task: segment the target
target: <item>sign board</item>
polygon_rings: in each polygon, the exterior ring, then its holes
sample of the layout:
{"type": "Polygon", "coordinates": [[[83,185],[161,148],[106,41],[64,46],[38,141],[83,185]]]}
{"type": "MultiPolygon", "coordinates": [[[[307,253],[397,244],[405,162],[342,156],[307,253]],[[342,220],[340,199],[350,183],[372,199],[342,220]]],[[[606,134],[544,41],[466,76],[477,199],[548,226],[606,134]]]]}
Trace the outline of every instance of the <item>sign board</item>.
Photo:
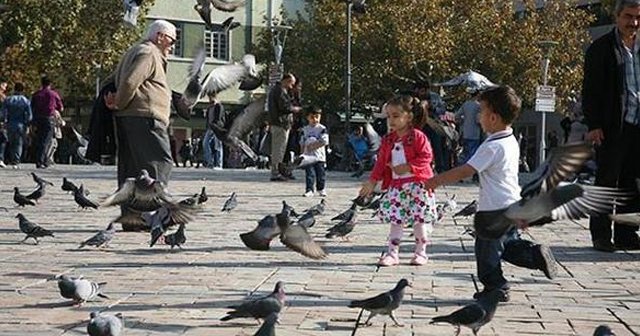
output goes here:
{"type": "Polygon", "coordinates": [[[555,91],[556,88],[553,86],[547,86],[541,85],[537,87],[536,96],[535,106],[535,110],[541,112],[555,112],[555,104],[556,100],[555,91]]]}

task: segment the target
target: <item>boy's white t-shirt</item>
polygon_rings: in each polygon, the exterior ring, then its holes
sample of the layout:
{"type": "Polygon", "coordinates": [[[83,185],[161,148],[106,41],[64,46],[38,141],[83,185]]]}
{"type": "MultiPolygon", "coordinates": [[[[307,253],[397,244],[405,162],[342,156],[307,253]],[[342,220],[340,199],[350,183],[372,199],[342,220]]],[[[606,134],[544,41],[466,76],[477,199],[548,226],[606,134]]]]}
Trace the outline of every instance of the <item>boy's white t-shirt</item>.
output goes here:
{"type": "Polygon", "coordinates": [[[520,195],[521,189],[518,182],[518,173],[520,152],[518,143],[513,134],[512,128],[507,130],[494,133],[488,136],[486,140],[480,145],[475,153],[467,163],[473,167],[478,173],[480,181],[480,192],[478,202],[478,211],[488,211],[502,209],[521,199],[520,195]]]}

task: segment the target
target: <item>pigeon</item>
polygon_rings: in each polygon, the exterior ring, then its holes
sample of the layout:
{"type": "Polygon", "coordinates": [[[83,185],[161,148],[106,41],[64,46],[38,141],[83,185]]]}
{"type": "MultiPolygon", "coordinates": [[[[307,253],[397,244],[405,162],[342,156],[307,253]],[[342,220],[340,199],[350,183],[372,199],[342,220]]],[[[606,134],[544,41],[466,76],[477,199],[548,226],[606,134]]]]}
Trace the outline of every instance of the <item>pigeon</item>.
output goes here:
{"type": "Polygon", "coordinates": [[[255,336],[275,336],[275,324],[277,323],[278,319],[278,314],[274,312],[265,318],[263,323],[261,326],[254,335],[255,336]]]}
{"type": "Polygon", "coordinates": [[[214,26],[212,26],[211,15],[212,8],[211,1],[209,0],[197,0],[197,4],[193,7],[198,13],[202,19],[205,24],[206,29],[210,29],[214,26]]]}
{"type": "Polygon", "coordinates": [[[186,237],[184,233],[185,228],[185,224],[184,223],[179,225],[178,230],[172,234],[166,235],[164,240],[166,245],[170,245],[172,250],[176,246],[180,249],[182,249],[181,245],[182,245],[186,243],[186,237]]]}
{"type": "Polygon", "coordinates": [[[237,201],[236,194],[234,191],[230,196],[225,202],[223,206],[221,211],[223,212],[227,212],[228,213],[237,207],[238,202],[237,201]]]}
{"type": "Polygon", "coordinates": [[[30,205],[35,206],[36,202],[33,200],[27,198],[23,195],[20,192],[18,187],[14,187],[14,196],[13,198],[15,203],[17,203],[19,207],[23,207],[26,205],[30,205]]]}
{"type": "Polygon", "coordinates": [[[397,327],[398,326],[402,326],[396,319],[392,312],[400,306],[403,299],[404,293],[407,286],[411,287],[407,279],[401,279],[392,290],[364,300],[352,300],[348,306],[350,308],[361,308],[370,312],[369,316],[364,324],[368,326],[371,319],[376,315],[389,315],[397,327]]]}
{"type": "Polygon", "coordinates": [[[70,181],[65,177],[63,177],[63,182],[61,186],[61,188],[63,191],[74,192],[78,188],[74,183],[70,181]]]}
{"type": "Polygon", "coordinates": [[[323,214],[325,210],[326,206],[326,200],[323,198],[319,203],[305,210],[304,213],[306,213],[311,212],[314,216],[318,216],[323,214]]]}
{"type": "Polygon", "coordinates": [[[116,231],[115,227],[113,223],[109,223],[106,229],[100,231],[96,234],[90,238],[80,244],[79,248],[82,248],[87,245],[91,246],[95,246],[99,248],[107,247],[110,242],[114,238],[116,231]]]}
{"type": "Polygon", "coordinates": [[[444,205],[440,204],[439,204],[437,205],[436,206],[436,223],[440,223],[442,219],[443,219],[445,214],[444,205]]]}
{"type": "Polygon", "coordinates": [[[97,312],[90,312],[90,320],[87,326],[87,332],[89,336],[119,336],[124,335],[124,319],[122,314],[120,313],[114,315],[108,314],[104,314],[97,312]]]}
{"type": "Polygon", "coordinates": [[[182,212],[186,212],[187,207],[174,203],[165,188],[164,183],[151,178],[147,170],[142,169],[137,177],[128,178],[116,192],[108,197],[100,203],[100,206],[106,207],[111,206],[122,205],[131,210],[142,212],[157,210],[163,206],[169,206],[170,209],[178,213],[182,212]]]}
{"type": "Polygon", "coordinates": [[[228,34],[228,32],[240,26],[240,23],[236,21],[234,21],[234,17],[228,17],[222,24],[222,28],[225,34],[228,34]]]}
{"type": "Polygon", "coordinates": [[[18,213],[15,217],[19,219],[19,227],[21,231],[27,235],[21,242],[25,242],[29,238],[33,238],[38,245],[39,243],[38,238],[48,236],[54,237],[54,233],[30,221],[22,214],[18,213]]]}
{"type": "Polygon", "coordinates": [[[345,218],[337,224],[332,227],[328,229],[325,238],[341,237],[343,238],[347,235],[352,232],[356,224],[357,220],[357,211],[358,210],[354,209],[350,212],[350,216],[345,218]]]}
{"type": "Polygon", "coordinates": [[[243,152],[248,158],[254,162],[259,162],[259,157],[243,140],[254,128],[259,128],[265,119],[265,97],[254,100],[246,106],[236,116],[232,118],[231,124],[225,134],[214,129],[217,137],[224,140],[226,144],[243,152]]]}
{"type": "Polygon", "coordinates": [[[443,211],[446,213],[454,212],[457,208],[457,205],[456,196],[454,193],[450,198],[446,192],[445,195],[447,198],[444,205],[443,206],[443,211]]]}
{"type": "Polygon", "coordinates": [[[615,336],[615,334],[609,326],[605,325],[599,325],[594,331],[593,336],[615,336]]]}
{"type": "MultiPolygon", "coordinates": [[[[366,135],[371,146],[369,150],[373,152],[377,152],[380,147],[382,139],[382,138],[375,130],[372,125],[372,124],[368,122],[364,124],[364,130],[366,135]]],[[[357,0],[353,3],[355,4],[355,2],[360,2],[364,3],[364,0],[357,0]]]]}
{"type": "Polygon", "coordinates": [[[200,194],[197,193],[192,196],[182,200],[177,204],[193,208],[195,208],[205,203],[208,199],[208,197],[206,193],[205,187],[202,187],[202,190],[200,194]]]}
{"type": "Polygon", "coordinates": [[[65,298],[72,299],[75,304],[80,305],[97,297],[108,299],[110,298],[102,293],[102,289],[106,284],[106,282],[96,283],[82,278],[82,276],[77,278],[69,277],[65,275],[58,276],[58,285],[61,295],[65,298]]]}
{"type": "Polygon", "coordinates": [[[367,7],[365,3],[366,0],[353,0],[351,9],[353,12],[354,13],[360,15],[366,14],[366,9],[367,7]]]}
{"type": "Polygon", "coordinates": [[[438,316],[431,319],[430,324],[440,323],[442,322],[451,324],[456,327],[456,336],[460,334],[460,327],[463,326],[470,328],[475,336],[477,334],[480,328],[491,321],[494,315],[501,297],[504,295],[501,289],[495,289],[478,299],[478,301],[468,305],[448,315],[438,316]]]}
{"type": "Polygon", "coordinates": [[[302,226],[308,229],[314,226],[316,222],[313,212],[305,212],[304,214],[297,219],[297,224],[302,226]]]}
{"type": "Polygon", "coordinates": [[[375,197],[370,203],[360,209],[363,210],[368,210],[366,209],[374,210],[377,212],[378,209],[379,211],[381,201],[385,194],[386,193],[381,193],[383,194],[378,195],[376,199],[375,197]]]}
{"type": "Polygon", "coordinates": [[[554,149],[553,153],[540,167],[546,167],[543,173],[536,173],[537,180],[532,181],[523,188],[521,194],[522,199],[509,205],[505,211],[491,218],[491,225],[477,229],[476,234],[481,238],[496,239],[513,227],[517,225],[521,227],[532,226],[540,226],[557,220],[566,219],[576,220],[593,214],[609,212],[614,206],[623,204],[621,202],[629,198],[629,193],[616,188],[584,185],[561,182],[580,166],[588,156],[585,152],[591,153],[590,145],[580,145],[570,144],[554,149]]]}
{"type": "Polygon", "coordinates": [[[258,222],[258,226],[251,231],[239,235],[244,245],[253,250],[260,250],[262,251],[270,249],[270,242],[281,234],[280,228],[277,224],[275,214],[266,216],[258,222]]]}
{"type": "Polygon", "coordinates": [[[142,4],[142,0],[123,0],[125,9],[123,20],[126,26],[133,28],[137,27],[137,19],[141,4],[142,4]]]}
{"type": "Polygon", "coordinates": [[[31,174],[35,183],[39,185],[43,184],[47,184],[51,186],[54,186],[53,183],[52,183],[48,181],[43,179],[33,172],[31,172],[31,174]]]}
{"type": "Polygon", "coordinates": [[[352,202],[352,204],[349,209],[348,209],[332,218],[331,217],[331,221],[340,220],[342,220],[341,221],[351,217],[353,212],[356,211],[357,204],[354,202],[352,202]]]}
{"type": "Polygon", "coordinates": [[[227,308],[234,309],[226,313],[228,314],[220,319],[222,321],[226,321],[237,318],[253,318],[257,319],[262,318],[266,318],[274,313],[279,313],[285,305],[285,299],[284,284],[282,281],[278,281],[275,286],[273,292],[266,296],[245,302],[239,305],[230,306],[227,308]]]}
{"type": "Polygon", "coordinates": [[[203,204],[207,202],[208,200],[208,196],[206,192],[206,188],[207,187],[203,186],[199,195],[198,196],[198,204],[203,204]]]}
{"type": "Polygon", "coordinates": [[[97,209],[99,206],[99,204],[87,198],[84,191],[84,186],[81,184],[79,188],[74,191],[74,199],[75,201],[82,209],[91,208],[97,209]]]}
{"type": "Polygon", "coordinates": [[[37,188],[32,192],[24,197],[26,197],[26,198],[34,201],[37,203],[39,199],[43,197],[44,196],[46,191],[45,188],[46,184],[38,184],[37,188]]]}
{"type": "Polygon", "coordinates": [[[474,215],[477,211],[477,200],[473,200],[473,201],[459,211],[452,215],[453,218],[460,217],[466,217],[474,215]]]}
{"type": "Polygon", "coordinates": [[[276,214],[276,222],[280,229],[280,239],[281,243],[290,249],[312,259],[323,259],[328,256],[321,246],[316,243],[308,233],[305,227],[294,224],[293,226],[288,212],[276,214]]]}
{"type": "Polygon", "coordinates": [[[282,202],[283,206],[281,212],[284,213],[285,211],[289,213],[291,216],[295,217],[299,217],[299,215],[295,210],[293,207],[286,203],[287,202],[283,200],[282,202]]]}
{"type": "Polygon", "coordinates": [[[210,0],[211,3],[214,8],[220,11],[227,12],[232,12],[236,11],[240,7],[244,6],[245,2],[244,0],[231,1],[225,0],[210,0]]]}
{"type": "MultiPolygon", "coordinates": [[[[155,213],[157,214],[151,215],[150,224],[150,232],[151,236],[150,243],[150,247],[153,247],[158,241],[161,237],[164,237],[164,232],[165,234],[166,229],[163,224],[159,214],[155,213]]],[[[145,213],[145,215],[147,214],[149,213],[145,213]]]]}

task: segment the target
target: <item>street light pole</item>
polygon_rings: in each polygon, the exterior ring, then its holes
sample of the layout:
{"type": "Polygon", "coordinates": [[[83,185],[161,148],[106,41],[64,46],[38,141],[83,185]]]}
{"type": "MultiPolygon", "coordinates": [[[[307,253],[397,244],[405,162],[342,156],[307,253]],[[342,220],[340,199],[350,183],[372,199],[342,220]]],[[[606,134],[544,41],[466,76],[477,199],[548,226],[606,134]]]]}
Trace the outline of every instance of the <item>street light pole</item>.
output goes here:
{"type": "MultiPolygon", "coordinates": [[[[548,81],[548,74],[550,63],[550,59],[552,52],[554,46],[558,45],[558,42],[552,41],[542,41],[538,43],[538,44],[542,51],[544,57],[542,63],[543,81],[543,85],[547,87],[548,81]]],[[[541,119],[541,136],[539,156],[539,165],[545,161],[546,137],[546,112],[541,111],[542,114],[541,119]]]]}
{"type": "Polygon", "coordinates": [[[352,0],[347,0],[346,12],[347,20],[346,30],[347,36],[346,56],[345,91],[345,110],[346,132],[350,132],[351,106],[351,75],[352,77],[351,68],[351,36],[352,8],[353,4],[352,0]]]}

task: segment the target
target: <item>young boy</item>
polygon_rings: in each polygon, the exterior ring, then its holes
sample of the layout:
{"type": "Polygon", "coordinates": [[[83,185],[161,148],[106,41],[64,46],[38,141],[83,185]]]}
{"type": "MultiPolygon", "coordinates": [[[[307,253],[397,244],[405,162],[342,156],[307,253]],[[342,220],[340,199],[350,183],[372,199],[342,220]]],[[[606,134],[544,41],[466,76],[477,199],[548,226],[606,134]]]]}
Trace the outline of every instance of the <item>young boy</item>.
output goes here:
{"type": "Polygon", "coordinates": [[[329,135],[326,127],[320,123],[322,111],[320,108],[313,108],[307,114],[308,125],[302,128],[302,135],[300,140],[301,152],[306,156],[310,156],[315,158],[314,163],[305,166],[305,175],[306,187],[304,197],[310,197],[314,195],[314,179],[315,177],[316,189],[319,195],[323,197],[327,196],[325,188],[325,172],[326,154],[325,147],[329,145],[329,135]]]}
{"type": "MultiPolygon", "coordinates": [[[[467,178],[477,173],[480,180],[480,191],[478,203],[478,211],[474,218],[474,226],[476,233],[480,232],[511,204],[521,199],[518,181],[519,146],[511,127],[512,122],[518,117],[522,101],[508,85],[489,89],[481,93],[478,98],[481,110],[479,116],[482,129],[487,134],[487,138],[478,148],[475,154],[463,165],[440,174],[425,182],[425,188],[432,189],[467,178]]],[[[517,228],[513,228],[497,239],[484,239],[477,236],[475,243],[475,253],[478,277],[484,286],[483,291],[473,295],[476,299],[497,288],[503,291],[502,302],[507,302],[509,286],[503,275],[501,267],[501,259],[521,267],[542,270],[547,278],[552,279],[556,272],[556,262],[549,248],[520,238],[517,228]]]]}

